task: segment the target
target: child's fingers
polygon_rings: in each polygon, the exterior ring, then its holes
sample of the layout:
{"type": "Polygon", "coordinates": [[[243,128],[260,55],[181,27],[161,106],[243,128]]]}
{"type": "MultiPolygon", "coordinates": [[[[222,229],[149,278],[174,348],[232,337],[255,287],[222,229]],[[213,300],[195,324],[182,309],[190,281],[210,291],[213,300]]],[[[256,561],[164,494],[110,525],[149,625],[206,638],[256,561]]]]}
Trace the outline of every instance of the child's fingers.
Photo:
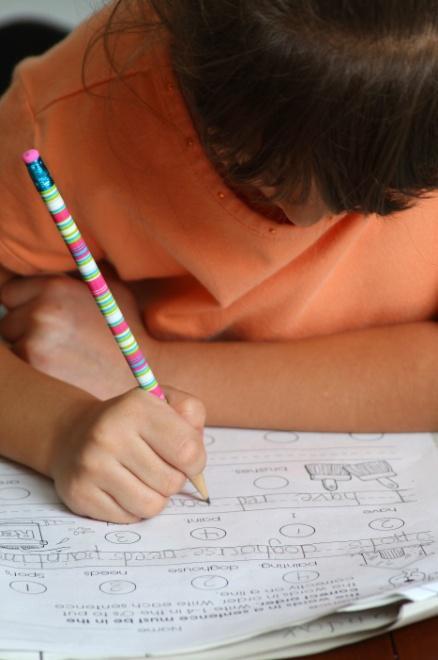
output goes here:
{"type": "MultiPolygon", "coordinates": [[[[13,351],[17,356],[30,363],[35,367],[49,374],[49,365],[54,363],[54,356],[57,351],[59,358],[59,347],[66,344],[66,324],[50,318],[50,309],[37,309],[35,301],[18,307],[10,311],[0,322],[0,337],[10,344],[13,351]]],[[[58,373],[51,374],[60,377],[58,373]]]]}
{"type": "Polygon", "coordinates": [[[142,482],[165,497],[168,497],[180,491],[185,483],[187,477],[183,473],[167,463],[158,455],[139,437],[138,442],[130,442],[125,451],[120,454],[119,460],[122,465],[133,474],[142,482]]]}
{"type": "Polygon", "coordinates": [[[9,342],[13,343],[20,340],[30,329],[31,325],[34,326],[34,320],[32,317],[33,306],[30,304],[24,304],[9,311],[0,321],[0,335],[9,342]]]}
{"type": "Polygon", "coordinates": [[[206,418],[206,412],[204,404],[200,400],[185,392],[169,387],[165,387],[165,391],[167,399],[172,407],[188,422],[195,428],[199,430],[202,430],[205,424],[206,418]]]}
{"type": "Polygon", "coordinates": [[[126,510],[117,502],[111,494],[97,487],[91,485],[87,491],[87,497],[82,504],[75,501],[71,501],[65,500],[69,508],[77,514],[99,520],[122,524],[137,522],[142,518],[126,510]]]}
{"type": "Polygon", "coordinates": [[[34,277],[13,278],[7,281],[2,288],[0,294],[0,301],[9,309],[13,309],[29,302],[40,295],[47,286],[48,282],[56,278],[44,276],[32,276],[34,277]]]}
{"type": "Polygon", "coordinates": [[[0,335],[6,340],[11,343],[19,341],[29,328],[29,305],[24,305],[16,308],[6,314],[4,318],[0,320],[0,335]]]}
{"type": "Polygon", "coordinates": [[[167,463],[189,477],[197,475],[204,469],[206,462],[206,455],[201,433],[180,417],[176,412],[172,411],[174,416],[168,415],[163,418],[153,420],[153,425],[149,422],[148,427],[142,435],[143,439],[152,449],[158,455],[167,463]]]}
{"type": "Polygon", "coordinates": [[[105,475],[103,473],[99,479],[99,486],[102,490],[111,495],[120,507],[131,514],[139,518],[147,518],[155,516],[166,506],[167,498],[146,485],[127,469],[121,465],[117,465],[117,469],[113,470],[105,475]]]}
{"type": "Polygon", "coordinates": [[[146,444],[167,463],[190,477],[198,474],[205,468],[206,456],[201,432],[184,419],[169,405],[164,402],[137,388],[124,395],[119,400],[123,406],[127,406],[125,413],[137,419],[137,431],[146,444]]]}

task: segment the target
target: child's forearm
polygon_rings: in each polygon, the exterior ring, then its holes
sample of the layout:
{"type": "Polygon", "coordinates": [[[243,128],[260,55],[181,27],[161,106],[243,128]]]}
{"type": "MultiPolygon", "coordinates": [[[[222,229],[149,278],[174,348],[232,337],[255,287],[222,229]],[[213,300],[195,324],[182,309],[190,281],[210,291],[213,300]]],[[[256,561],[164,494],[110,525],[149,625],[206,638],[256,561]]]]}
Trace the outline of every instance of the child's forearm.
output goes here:
{"type": "Polygon", "coordinates": [[[40,373],[10,352],[5,346],[0,344],[0,455],[24,464],[46,475],[49,473],[49,466],[54,443],[62,441],[63,431],[80,415],[80,411],[93,397],[79,389],[40,373]]]}
{"type": "Polygon", "coordinates": [[[403,325],[370,329],[317,338],[285,342],[250,343],[245,342],[215,343],[162,343],[156,366],[158,378],[199,397],[207,406],[207,424],[266,428],[332,431],[414,431],[438,429],[438,326],[430,321],[403,325]]]}

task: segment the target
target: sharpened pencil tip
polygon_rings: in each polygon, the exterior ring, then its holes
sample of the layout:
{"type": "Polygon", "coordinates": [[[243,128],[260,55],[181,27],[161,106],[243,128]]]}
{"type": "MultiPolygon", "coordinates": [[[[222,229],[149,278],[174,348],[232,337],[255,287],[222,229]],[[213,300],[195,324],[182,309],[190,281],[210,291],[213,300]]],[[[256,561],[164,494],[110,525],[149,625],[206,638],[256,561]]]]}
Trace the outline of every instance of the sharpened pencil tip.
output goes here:
{"type": "Polygon", "coordinates": [[[189,479],[198,492],[203,501],[210,504],[209,496],[204,477],[202,473],[199,474],[189,479]]]}
{"type": "Polygon", "coordinates": [[[208,505],[212,504],[211,503],[211,501],[209,497],[208,496],[205,500],[208,505]]]}

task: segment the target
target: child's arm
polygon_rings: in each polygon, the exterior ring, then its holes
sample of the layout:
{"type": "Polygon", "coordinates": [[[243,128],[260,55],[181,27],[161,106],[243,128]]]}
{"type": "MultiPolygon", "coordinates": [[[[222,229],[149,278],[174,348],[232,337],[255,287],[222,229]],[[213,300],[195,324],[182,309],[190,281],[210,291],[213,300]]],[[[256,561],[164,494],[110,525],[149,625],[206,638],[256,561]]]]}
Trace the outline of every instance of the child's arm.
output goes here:
{"type": "MultiPolygon", "coordinates": [[[[330,336],[285,342],[159,342],[150,338],[143,326],[133,299],[124,286],[114,282],[117,298],[159,381],[168,382],[199,397],[206,404],[208,424],[283,429],[357,431],[433,430],[438,428],[438,326],[430,321],[350,332],[330,336]]],[[[30,279],[8,285],[1,294],[11,307],[10,319],[0,323],[9,338],[37,368],[75,384],[103,398],[114,396],[131,388],[132,378],[84,285],[68,278],[56,278],[52,280],[30,279]],[[86,350],[88,346],[93,346],[98,359],[92,361],[86,350]]]]}
{"type": "Polygon", "coordinates": [[[419,322],[410,324],[362,330],[329,336],[277,343],[192,343],[170,342],[162,345],[161,355],[157,356],[157,376],[202,398],[207,408],[207,423],[267,428],[332,431],[421,431],[438,429],[438,325],[432,322],[419,322]]]}
{"type": "MultiPolygon", "coordinates": [[[[200,431],[204,422],[205,414],[202,405],[191,396],[171,390],[166,390],[171,406],[137,388],[120,397],[103,402],[82,390],[41,373],[17,357],[4,345],[0,345],[0,454],[52,477],[60,497],[76,513],[110,521],[124,523],[157,514],[164,506],[168,496],[179,491],[186,478],[200,473],[204,467],[205,455],[200,431]]],[[[0,286],[10,275],[0,268],[0,286]]]]}

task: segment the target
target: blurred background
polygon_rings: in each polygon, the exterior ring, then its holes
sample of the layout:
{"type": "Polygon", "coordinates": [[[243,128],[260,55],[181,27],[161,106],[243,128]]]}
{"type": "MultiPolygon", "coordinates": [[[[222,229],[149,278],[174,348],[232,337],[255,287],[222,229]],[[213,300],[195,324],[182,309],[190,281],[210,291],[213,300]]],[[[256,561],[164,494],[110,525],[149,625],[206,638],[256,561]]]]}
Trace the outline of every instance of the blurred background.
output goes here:
{"type": "Polygon", "coordinates": [[[0,69],[0,95],[6,89],[9,83],[11,72],[16,63],[28,55],[36,55],[45,51],[60,39],[89,14],[95,11],[104,4],[104,0],[0,0],[0,53],[2,65],[0,69]]]}
{"type": "Polygon", "coordinates": [[[0,24],[10,20],[20,19],[19,18],[47,20],[63,27],[70,29],[92,11],[102,5],[102,0],[0,0],[0,24]]]}

